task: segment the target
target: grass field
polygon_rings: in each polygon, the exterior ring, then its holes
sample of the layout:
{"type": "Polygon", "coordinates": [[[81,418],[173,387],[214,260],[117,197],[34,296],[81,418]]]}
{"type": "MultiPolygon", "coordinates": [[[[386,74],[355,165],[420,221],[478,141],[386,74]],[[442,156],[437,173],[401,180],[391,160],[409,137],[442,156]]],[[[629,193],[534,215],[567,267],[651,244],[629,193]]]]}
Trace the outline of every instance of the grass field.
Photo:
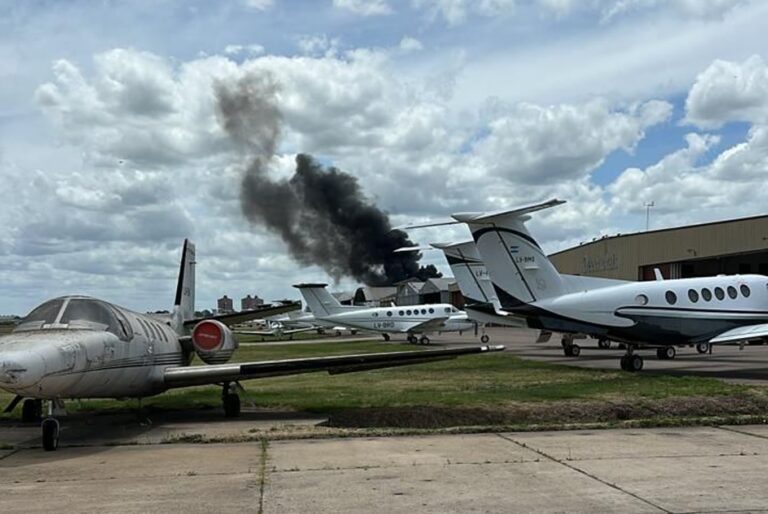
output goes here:
{"type": "MultiPolygon", "coordinates": [[[[552,422],[595,422],[630,419],[731,415],[768,413],[768,397],[764,388],[730,384],[714,379],[626,373],[621,371],[584,369],[523,360],[505,352],[464,357],[449,361],[334,376],[317,373],[249,381],[244,383],[249,397],[261,408],[306,411],[328,415],[332,424],[344,426],[389,426],[432,427],[436,426],[552,422]]],[[[345,341],[321,344],[251,345],[239,348],[234,361],[250,361],[373,352],[415,350],[411,344],[345,341]]],[[[144,404],[163,409],[218,408],[220,404],[220,387],[207,386],[176,390],[145,400],[144,404]]],[[[136,401],[94,400],[68,403],[72,411],[134,407],[136,401]]],[[[6,393],[0,399],[6,403],[12,397],[6,393]]]]}

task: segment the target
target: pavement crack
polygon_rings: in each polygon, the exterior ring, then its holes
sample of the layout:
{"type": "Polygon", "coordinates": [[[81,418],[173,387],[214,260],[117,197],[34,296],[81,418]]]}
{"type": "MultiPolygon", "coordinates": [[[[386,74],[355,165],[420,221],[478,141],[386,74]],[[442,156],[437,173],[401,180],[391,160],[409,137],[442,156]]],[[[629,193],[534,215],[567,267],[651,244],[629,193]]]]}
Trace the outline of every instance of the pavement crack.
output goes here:
{"type": "Polygon", "coordinates": [[[720,430],[738,434],[752,437],[762,439],[768,439],[768,436],[757,434],[752,433],[736,429],[731,427],[725,426],[716,426],[716,428],[720,430]]]}
{"type": "Polygon", "coordinates": [[[267,477],[267,465],[269,440],[263,437],[260,442],[261,450],[260,454],[259,481],[259,499],[258,514],[263,514],[264,510],[264,500],[267,477]]]}
{"type": "Polygon", "coordinates": [[[557,463],[570,469],[591,479],[601,483],[622,493],[630,496],[658,510],[667,514],[672,514],[672,511],[666,509],[656,504],[649,500],[644,498],[613,483],[607,481],[597,476],[587,472],[573,465],[566,461],[557,458],[545,452],[533,447],[529,446],[503,434],[497,434],[498,437],[517,445],[525,449],[532,451],[553,462],[557,463]]]}

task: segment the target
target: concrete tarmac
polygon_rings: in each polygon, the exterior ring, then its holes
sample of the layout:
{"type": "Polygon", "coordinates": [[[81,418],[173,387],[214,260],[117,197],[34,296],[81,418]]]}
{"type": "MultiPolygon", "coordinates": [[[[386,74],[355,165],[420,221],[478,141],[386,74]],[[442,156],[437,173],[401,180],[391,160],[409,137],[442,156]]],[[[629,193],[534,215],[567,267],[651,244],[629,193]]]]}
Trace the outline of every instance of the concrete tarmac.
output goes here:
{"type": "Polygon", "coordinates": [[[414,513],[518,512],[525,513],[653,513],[768,512],[768,427],[760,426],[518,433],[377,438],[301,440],[223,444],[156,444],[67,447],[48,453],[36,448],[0,451],[0,511],[5,514],[27,512],[242,512],[295,513],[319,512],[414,513]]]}

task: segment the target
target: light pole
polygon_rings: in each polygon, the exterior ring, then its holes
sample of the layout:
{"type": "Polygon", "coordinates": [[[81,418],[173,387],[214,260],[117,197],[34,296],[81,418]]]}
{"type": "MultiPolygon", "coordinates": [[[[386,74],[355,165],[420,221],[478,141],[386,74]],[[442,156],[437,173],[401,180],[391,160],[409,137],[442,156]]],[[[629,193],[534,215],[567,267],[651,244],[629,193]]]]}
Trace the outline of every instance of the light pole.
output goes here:
{"type": "Polygon", "coordinates": [[[646,208],[646,231],[650,230],[649,229],[650,209],[655,206],[655,201],[650,201],[652,202],[643,203],[646,208]]]}

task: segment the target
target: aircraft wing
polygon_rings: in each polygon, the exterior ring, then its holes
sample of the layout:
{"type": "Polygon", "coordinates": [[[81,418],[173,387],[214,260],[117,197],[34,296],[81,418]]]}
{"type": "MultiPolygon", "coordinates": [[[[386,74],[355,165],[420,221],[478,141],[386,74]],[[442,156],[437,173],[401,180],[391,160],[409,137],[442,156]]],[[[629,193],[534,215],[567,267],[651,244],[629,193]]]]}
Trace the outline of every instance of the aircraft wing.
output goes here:
{"type": "Polygon", "coordinates": [[[432,350],[395,352],[306,358],[214,365],[206,365],[186,367],[173,367],[165,369],[164,378],[165,384],[170,388],[174,388],[271,377],[325,371],[331,374],[336,374],[415,364],[450,359],[463,355],[477,354],[504,350],[504,346],[471,346],[432,350]]]}
{"type": "Polygon", "coordinates": [[[432,331],[438,331],[449,318],[450,317],[445,317],[433,318],[429,320],[419,324],[414,325],[410,327],[409,331],[421,332],[432,331]]]}
{"type": "Polygon", "coordinates": [[[317,329],[317,327],[305,327],[301,328],[297,328],[293,329],[285,330],[274,329],[266,331],[244,330],[235,330],[234,334],[253,335],[265,336],[284,335],[290,335],[298,333],[312,331],[317,329]]]}
{"type": "Polygon", "coordinates": [[[229,326],[247,322],[255,319],[259,319],[296,310],[301,308],[300,302],[292,302],[274,306],[269,306],[257,309],[238,312],[214,316],[209,318],[199,318],[187,320],[183,323],[187,328],[195,325],[204,319],[215,319],[229,326]]]}
{"type": "Polygon", "coordinates": [[[757,324],[740,327],[726,331],[708,341],[713,344],[732,343],[768,337],[768,324],[757,324]]]}

